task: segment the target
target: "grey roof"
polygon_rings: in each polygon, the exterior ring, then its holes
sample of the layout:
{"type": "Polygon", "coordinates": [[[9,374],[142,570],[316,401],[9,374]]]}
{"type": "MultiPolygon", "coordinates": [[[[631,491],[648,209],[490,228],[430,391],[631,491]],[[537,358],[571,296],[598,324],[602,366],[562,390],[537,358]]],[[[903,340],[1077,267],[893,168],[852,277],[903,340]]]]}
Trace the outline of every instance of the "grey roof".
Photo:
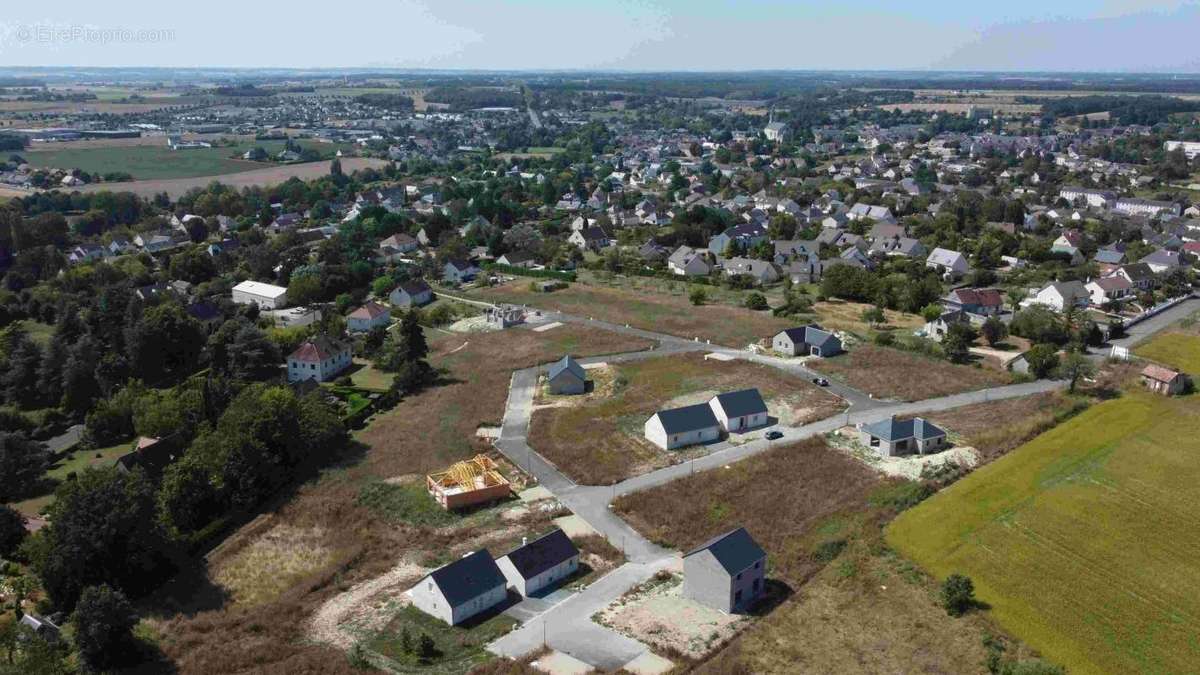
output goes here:
{"type": "Polygon", "coordinates": [[[452,607],[461,605],[495,588],[506,584],[504,577],[488,550],[484,548],[435,570],[428,575],[437,585],[448,602],[452,607]]]}
{"type": "Polygon", "coordinates": [[[862,429],[871,435],[890,442],[912,438],[928,439],[946,435],[944,431],[935,425],[919,417],[907,420],[898,420],[894,415],[888,419],[866,425],[862,429]]]}
{"type": "Polygon", "coordinates": [[[741,390],[719,394],[715,398],[729,417],[739,417],[767,412],[767,407],[756,387],[741,390]]]}
{"type": "Polygon", "coordinates": [[[506,556],[523,579],[530,579],[578,555],[579,551],[563,531],[557,528],[549,533],[510,552],[506,556]]]}
{"type": "Polygon", "coordinates": [[[666,433],[671,434],[684,433],[718,426],[718,422],[710,406],[706,402],[683,407],[658,411],[657,414],[666,433]]]}
{"type": "Polygon", "coordinates": [[[432,290],[428,284],[423,279],[416,279],[400,284],[399,288],[405,293],[412,296],[431,291],[432,290]]]}
{"type": "Polygon", "coordinates": [[[733,575],[750,567],[755,563],[766,558],[766,553],[753,539],[743,526],[717,536],[704,543],[685,554],[685,558],[704,551],[709,551],[728,574],[733,575]]]}
{"type": "Polygon", "coordinates": [[[567,354],[561,359],[550,366],[548,372],[548,379],[552,381],[564,372],[568,372],[582,381],[586,381],[586,373],[580,364],[567,354]]]}
{"type": "Polygon", "coordinates": [[[794,344],[805,344],[811,346],[824,347],[831,343],[836,343],[840,349],[841,344],[840,340],[832,333],[815,324],[786,329],[780,332],[787,334],[794,344]]]}
{"type": "Polygon", "coordinates": [[[1111,264],[1120,264],[1124,259],[1124,254],[1123,252],[1110,249],[1099,249],[1095,254],[1093,259],[1098,263],[1111,264]]]}
{"type": "Polygon", "coordinates": [[[1158,249],[1143,257],[1139,262],[1172,267],[1178,266],[1180,262],[1178,253],[1162,249],[1158,249]]]}

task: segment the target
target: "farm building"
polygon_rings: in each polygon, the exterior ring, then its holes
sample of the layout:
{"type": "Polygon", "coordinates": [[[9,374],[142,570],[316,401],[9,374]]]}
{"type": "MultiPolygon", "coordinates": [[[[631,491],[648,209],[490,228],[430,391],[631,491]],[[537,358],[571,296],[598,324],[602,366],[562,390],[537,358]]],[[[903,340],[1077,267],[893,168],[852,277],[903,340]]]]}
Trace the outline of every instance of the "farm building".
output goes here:
{"type": "Polygon", "coordinates": [[[496,562],[504,576],[517,592],[527,597],[551,586],[577,572],[580,552],[561,529],[556,529],[528,544],[523,540],[520,547],[501,557],[496,562]]]}
{"type": "Polygon", "coordinates": [[[382,305],[371,300],[349,314],[347,321],[347,330],[354,332],[368,332],[378,327],[386,327],[390,322],[390,310],[382,305]]]}
{"type": "Polygon", "coordinates": [[[547,377],[550,394],[580,394],[585,393],[587,386],[587,379],[586,372],[580,364],[568,355],[549,367],[547,377]]]}
{"type": "Polygon", "coordinates": [[[644,424],[644,435],[646,439],[662,449],[667,450],[714,441],[720,437],[721,426],[708,402],[656,412],[644,424]]]}
{"type": "Polygon", "coordinates": [[[287,302],[286,294],[288,289],[282,287],[255,281],[248,280],[240,283],[233,287],[231,294],[232,302],[240,304],[254,304],[263,309],[278,309],[286,306],[287,302]]]}
{"type": "Polygon", "coordinates": [[[758,390],[754,388],[747,388],[742,390],[720,394],[710,399],[709,404],[717,420],[725,431],[729,432],[746,430],[765,425],[768,420],[767,408],[758,390]]]}
{"type": "Polygon", "coordinates": [[[457,625],[502,603],[507,597],[506,580],[487,549],[481,549],[435,570],[419,581],[410,591],[413,605],[426,613],[451,625],[457,625]]]}
{"type": "Polygon", "coordinates": [[[432,301],[433,297],[432,289],[425,281],[419,279],[399,284],[389,295],[389,302],[395,307],[419,307],[432,301]]]}
{"type": "Polygon", "coordinates": [[[775,335],[772,341],[772,348],[776,353],[791,356],[809,356],[827,357],[839,354],[843,351],[841,340],[832,333],[823,329],[819,325],[813,324],[794,328],[786,329],[775,335]]]}
{"type": "Polygon", "coordinates": [[[894,456],[911,452],[922,454],[938,451],[948,446],[945,431],[920,417],[908,420],[898,420],[894,415],[887,419],[859,427],[863,443],[874,449],[884,456],[894,456]]]}
{"type": "Polygon", "coordinates": [[[497,464],[485,455],[480,454],[469,460],[456,463],[444,472],[427,475],[427,487],[430,493],[440,505],[447,509],[455,509],[506,498],[511,492],[509,481],[497,469],[497,464]]]}
{"type": "Polygon", "coordinates": [[[351,365],[351,348],[349,344],[327,336],[318,336],[304,342],[288,356],[288,382],[295,382],[309,379],[319,382],[324,382],[332,379],[351,365]]]}
{"type": "Polygon", "coordinates": [[[765,589],[766,554],[742,526],[717,536],[685,554],[683,558],[684,573],[683,596],[707,606],[728,613],[738,613],[749,609],[765,589]]]}
{"type": "Polygon", "coordinates": [[[1182,393],[1186,389],[1187,381],[1187,376],[1182,373],[1160,366],[1152,364],[1146,366],[1141,373],[1142,382],[1152,392],[1168,396],[1182,393]]]}

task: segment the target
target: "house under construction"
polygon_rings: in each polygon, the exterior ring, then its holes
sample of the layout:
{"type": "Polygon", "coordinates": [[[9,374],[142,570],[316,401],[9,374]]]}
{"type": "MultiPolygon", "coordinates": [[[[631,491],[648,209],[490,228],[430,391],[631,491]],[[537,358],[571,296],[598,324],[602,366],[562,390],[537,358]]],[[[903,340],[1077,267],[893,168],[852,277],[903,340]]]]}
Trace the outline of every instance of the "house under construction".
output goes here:
{"type": "Polygon", "coordinates": [[[486,312],[486,317],[488,324],[494,327],[502,329],[517,325],[525,322],[526,314],[524,308],[511,305],[502,305],[500,306],[488,308],[486,312]]]}
{"type": "Polygon", "coordinates": [[[497,464],[485,455],[480,454],[471,459],[456,463],[444,472],[427,475],[427,487],[431,495],[446,509],[456,509],[505,498],[509,496],[511,489],[509,481],[497,471],[497,464]]]}

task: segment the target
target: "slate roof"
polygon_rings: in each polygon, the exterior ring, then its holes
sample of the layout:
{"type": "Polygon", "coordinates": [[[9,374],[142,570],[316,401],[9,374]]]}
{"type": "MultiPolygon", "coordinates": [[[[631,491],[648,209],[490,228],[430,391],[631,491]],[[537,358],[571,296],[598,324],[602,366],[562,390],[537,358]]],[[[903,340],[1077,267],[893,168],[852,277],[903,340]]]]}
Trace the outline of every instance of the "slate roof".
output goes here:
{"type": "Polygon", "coordinates": [[[947,267],[952,267],[958,259],[966,260],[963,254],[957,251],[940,248],[935,248],[930,254],[927,260],[928,262],[947,267]]]}
{"type": "Polygon", "coordinates": [[[1175,267],[1180,265],[1179,253],[1163,249],[1159,249],[1143,257],[1139,262],[1170,267],[1175,267]]]}
{"type": "Polygon", "coordinates": [[[657,414],[667,435],[689,432],[718,426],[718,422],[710,406],[706,402],[679,408],[658,411],[657,414]]]}
{"type": "Polygon", "coordinates": [[[412,296],[431,291],[430,287],[424,280],[416,279],[400,284],[399,288],[405,293],[412,296]]]}
{"type": "Polygon", "coordinates": [[[750,567],[756,562],[766,558],[766,553],[753,539],[743,526],[717,536],[704,543],[685,554],[684,558],[708,550],[729,575],[733,575],[750,567]]]}
{"type": "Polygon", "coordinates": [[[520,575],[527,580],[532,578],[562,563],[571,558],[579,555],[579,551],[563,531],[557,528],[549,533],[510,552],[506,556],[520,575]]]}
{"type": "Polygon", "coordinates": [[[913,438],[928,439],[946,435],[944,431],[935,425],[919,417],[907,420],[899,420],[894,416],[887,419],[863,426],[863,430],[873,436],[889,442],[913,438]]]}
{"type": "Polygon", "coordinates": [[[1143,262],[1124,265],[1120,268],[1134,283],[1151,280],[1154,278],[1154,274],[1149,265],[1143,262]]]}
{"type": "Polygon", "coordinates": [[[564,372],[568,372],[576,376],[582,381],[586,381],[586,375],[585,371],[579,363],[568,355],[566,355],[560,360],[551,365],[548,371],[548,379],[552,381],[564,372]]]}
{"type": "Polygon", "coordinates": [[[768,412],[766,405],[756,387],[741,390],[719,394],[714,397],[729,417],[739,417],[768,412]]]}
{"type": "Polygon", "coordinates": [[[1123,252],[1110,249],[1100,249],[1094,255],[1093,260],[1102,264],[1120,264],[1124,259],[1124,254],[1123,252]]]}
{"type": "Polygon", "coordinates": [[[452,607],[459,606],[497,587],[506,585],[506,580],[487,549],[483,548],[431,572],[427,577],[432,579],[452,607]]]}

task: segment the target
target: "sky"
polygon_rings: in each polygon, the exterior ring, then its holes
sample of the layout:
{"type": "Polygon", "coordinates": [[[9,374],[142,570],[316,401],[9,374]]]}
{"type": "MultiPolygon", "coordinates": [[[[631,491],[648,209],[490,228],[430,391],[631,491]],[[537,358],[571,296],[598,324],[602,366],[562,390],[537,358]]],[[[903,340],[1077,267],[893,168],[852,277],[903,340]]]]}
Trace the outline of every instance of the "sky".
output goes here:
{"type": "Polygon", "coordinates": [[[1200,0],[1008,0],[1004,2],[857,0],[815,2],[775,0],[428,0],[309,2],[271,3],[240,0],[208,0],[201,4],[140,0],[58,0],[52,3],[9,2],[0,18],[0,66],[110,66],[332,68],[380,67],[491,70],[628,70],[632,71],[711,70],[926,70],[1141,72],[1200,73],[1200,0]]]}

